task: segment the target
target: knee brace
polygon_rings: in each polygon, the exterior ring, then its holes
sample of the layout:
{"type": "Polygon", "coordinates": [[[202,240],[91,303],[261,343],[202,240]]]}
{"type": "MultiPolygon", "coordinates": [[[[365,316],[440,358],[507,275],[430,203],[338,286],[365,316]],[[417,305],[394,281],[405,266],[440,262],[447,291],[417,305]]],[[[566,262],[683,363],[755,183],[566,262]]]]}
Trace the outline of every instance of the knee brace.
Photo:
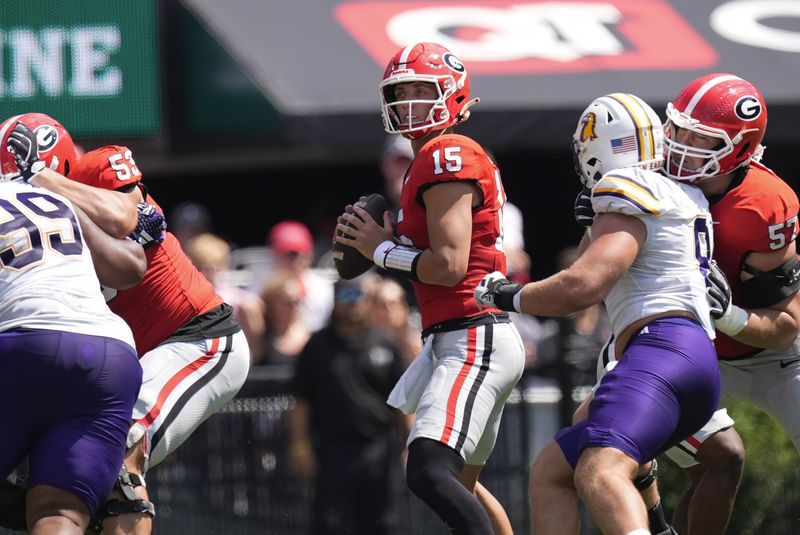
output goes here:
{"type": "Polygon", "coordinates": [[[637,490],[642,491],[648,488],[651,484],[655,482],[657,478],[658,467],[655,459],[653,459],[650,470],[644,475],[637,476],[633,479],[633,483],[637,490]]]}
{"type": "Polygon", "coordinates": [[[123,499],[112,499],[107,501],[101,505],[92,520],[90,528],[97,533],[102,533],[102,522],[107,518],[124,514],[145,514],[151,517],[155,517],[155,511],[153,503],[138,497],[134,489],[139,486],[146,487],[145,481],[143,476],[129,473],[124,465],[123,465],[117,478],[114,488],[122,493],[123,499]]]}

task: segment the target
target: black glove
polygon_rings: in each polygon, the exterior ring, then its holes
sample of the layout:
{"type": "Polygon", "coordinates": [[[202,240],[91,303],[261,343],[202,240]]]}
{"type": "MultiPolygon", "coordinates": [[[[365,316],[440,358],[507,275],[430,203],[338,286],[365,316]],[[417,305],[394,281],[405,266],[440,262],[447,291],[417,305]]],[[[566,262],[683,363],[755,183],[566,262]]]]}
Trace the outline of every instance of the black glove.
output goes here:
{"type": "Polygon", "coordinates": [[[524,287],[520,284],[515,284],[510,282],[503,273],[496,271],[486,275],[475,288],[474,295],[480,309],[486,306],[496,308],[507,311],[517,311],[514,305],[514,296],[524,287]]]}
{"type": "Polygon", "coordinates": [[[145,202],[140,202],[137,207],[138,213],[138,223],[130,238],[146,248],[155,244],[161,243],[165,238],[165,232],[167,225],[163,213],[154,206],[145,202]]]}
{"type": "Polygon", "coordinates": [[[584,228],[592,226],[595,212],[592,206],[591,197],[591,189],[587,188],[583,188],[575,199],[574,206],[574,216],[577,223],[584,228]]]}
{"type": "Polygon", "coordinates": [[[711,260],[709,263],[709,269],[706,276],[707,292],[707,298],[710,308],[710,312],[711,316],[714,320],[718,320],[726,314],[731,306],[732,296],[732,292],[726,277],[715,261],[711,260]]]}
{"type": "MultiPolygon", "coordinates": [[[[7,150],[13,154],[16,165],[19,171],[19,178],[27,182],[37,173],[45,167],[45,163],[39,158],[39,148],[35,133],[22,123],[18,121],[9,135],[7,142],[7,150]]],[[[18,177],[12,177],[13,180],[18,177]]]]}

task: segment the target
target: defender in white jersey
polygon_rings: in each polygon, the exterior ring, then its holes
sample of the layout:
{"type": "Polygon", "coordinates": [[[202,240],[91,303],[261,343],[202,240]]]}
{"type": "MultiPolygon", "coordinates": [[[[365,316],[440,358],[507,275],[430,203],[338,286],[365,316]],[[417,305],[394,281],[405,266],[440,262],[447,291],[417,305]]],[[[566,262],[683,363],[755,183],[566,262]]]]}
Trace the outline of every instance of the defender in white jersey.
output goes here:
{"type": "Polygon", "coordinates": [[[605,375],[590,405],[588,419],[560,431],[534,462],[532,478],[533,528],[537,535],[580,533],[577,499],[579,492],[599,527],[606,535],[649,534],[646,508],[633,482],[640,464],[648,461],[700,428],[715,410],[720,394],[720,380],[712,339],[714,334],[706,294],[705,275],[712,250],[711,218],[706,200],[698,188],[673,182],[658,172],[663,163],[663,131],[657,115],[647,104],[633,95],[617,93],[596,99],[583,113],[572,142],[577,170],[585,186],[591,190],[592,206],[597,214],[581,245],[582,255],[572,266],[546,279],[523,286],[512,284],[499,273],[489,274],[475,290],[478,301],[504,309],[539,315],[566,315],[605,299],[620,354],[618,366],[605,375]]]}
{"type": "MultiPolygon", "coordinates": [[[[102,294],[89,249],[85,244],[73,205],[64,197],[19,181],[3,183],[0,193],[0,207],[5,213],[5,219],[0,225],[3,250],[0,255],[3,265],[0,282],[0,333],[20,328],[55,330],[117,339],[133,347],[134,343],[131,330],[123,320],[109,309],[102,294]]],[[[131,250],[142,251],[141,247],[130,243],[131,250]]]]}
{"type": "Polygon", "coordinates": [[[113,486],[125,451],[126,438],[133,407],[141,382],[141,370],[134,350],[132,333],[125,323],[107,308],[99,284],[123,288],[139,282],[147,266],[144,252],[137,243],[109,238],[64,197],[25,183],[31,173],[24,173],[0,184],[0,386],[0,404],[16,408],[0,413],[0,427],[12,431],[0,446],[0,477],[6,477],[28,455],[30,471],[27,503],[27,531],[32,534],[83,534],[92,515],[113,486]]]}

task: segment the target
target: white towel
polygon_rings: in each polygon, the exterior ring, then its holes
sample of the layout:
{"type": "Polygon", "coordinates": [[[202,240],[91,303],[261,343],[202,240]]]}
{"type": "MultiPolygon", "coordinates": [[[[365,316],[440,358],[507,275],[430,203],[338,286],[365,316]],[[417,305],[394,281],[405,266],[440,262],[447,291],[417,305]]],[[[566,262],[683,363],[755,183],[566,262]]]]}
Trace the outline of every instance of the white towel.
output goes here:
{"type": "Polygon", "coordinates": [[[434,369],[432,350],[433,335],[428,335],[420,353],[408,367],[400,378],[388,397],[387,402],[390,406],[397,408],[407,415],[413,414],[416,410],[420,400],[432,376],[434,369]]]}

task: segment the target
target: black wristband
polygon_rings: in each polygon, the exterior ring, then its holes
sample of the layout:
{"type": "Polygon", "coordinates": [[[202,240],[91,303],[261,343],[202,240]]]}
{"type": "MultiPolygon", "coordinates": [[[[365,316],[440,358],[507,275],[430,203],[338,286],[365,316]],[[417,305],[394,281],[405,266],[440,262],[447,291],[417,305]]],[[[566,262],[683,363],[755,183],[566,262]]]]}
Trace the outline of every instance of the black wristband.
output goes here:
{"type": "Polygon", "coordinates": [[[523,285],[519,284],[507,284],[498,289],[495,293],[495,298],[494,300],[496,307],[502,310],[512,312],[517,312],[517,311],[514,305],[514,296],[522,289],[523,285]]]}

